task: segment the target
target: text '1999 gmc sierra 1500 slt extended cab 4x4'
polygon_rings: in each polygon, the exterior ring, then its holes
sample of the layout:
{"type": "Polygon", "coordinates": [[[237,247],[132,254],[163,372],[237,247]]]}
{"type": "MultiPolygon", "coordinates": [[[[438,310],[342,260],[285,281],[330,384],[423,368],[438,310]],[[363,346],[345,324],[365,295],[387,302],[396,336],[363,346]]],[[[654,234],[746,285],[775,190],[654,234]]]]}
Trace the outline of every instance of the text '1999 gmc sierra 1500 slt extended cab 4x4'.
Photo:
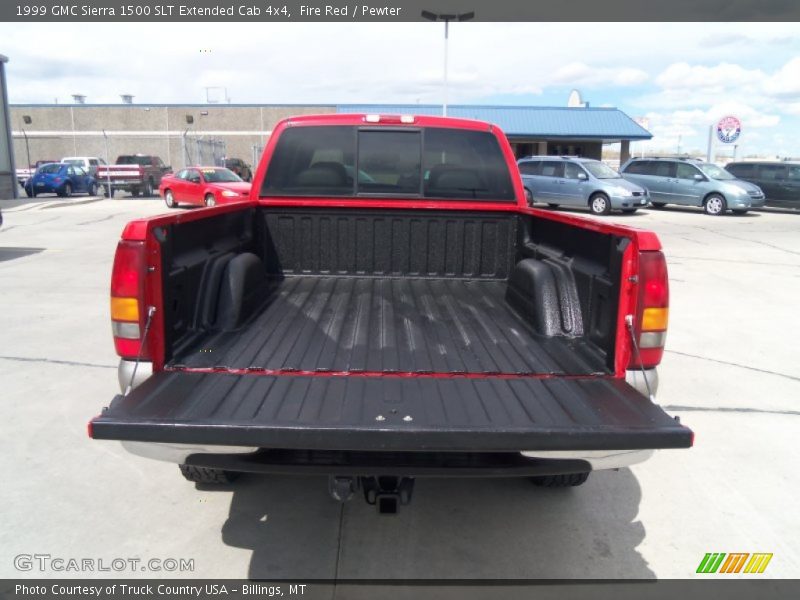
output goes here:
{"type": "Polygon", "coordinates": [[[255,175],[249,202],[137,220],[126,225],[116,251],[111,282],[111,318],[122,392],[88,425],[94,439],[119,440],[134,454],[178,462],[185,477],[196,482],[225,482],[238,472],[328,474],[332,497],[343,501],[359,490],[384,513],[409,501],[415,478],[429,476],[528,477],[541,486],[580,485],[592,470],[624,467],[644,460],[656,449],[690,448],[694,434],[655,404],[656,368],[662,357],[668,318],[668,269],[657,237],[650,232],[528,207],[513,153],[503,132],[488,123],[448,118],[383,115],[326,115],[289,118],[276,125],[255,175]]]}

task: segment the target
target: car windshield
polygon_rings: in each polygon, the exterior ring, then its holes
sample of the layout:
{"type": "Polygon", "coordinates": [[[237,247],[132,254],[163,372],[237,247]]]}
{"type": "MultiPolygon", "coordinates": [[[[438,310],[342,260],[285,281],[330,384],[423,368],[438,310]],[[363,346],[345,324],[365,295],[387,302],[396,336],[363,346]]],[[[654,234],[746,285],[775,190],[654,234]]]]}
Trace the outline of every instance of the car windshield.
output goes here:
{"type": "Polygon", "coordinates": [[[731,180],[736,178],[731,173],[713,164],[707,163],[699,163],[695,165],[706,175],[711,179],[722,180],[731,180]]]}
{"type": "Polygon", "coordinates": [[[210,183],[231,182],[239,182],[243,180],[230,170],[221,168],[219,169],[203,169],[202,173],[205,180],[210,183]]]}
{"type": "Polygon", "coordinates": [[[582,166],[593,175],[596,179],[616,179],[621,177],[618,172],[600,161],[593,161],[591,162],[583,162],[582,166]]]}
{"type": "Polygon", "coordinates": [[[54,174],[59,172],[62,168],[60,164],[47,164],[39,167],[39,173],[46,174],[54,174]]]}

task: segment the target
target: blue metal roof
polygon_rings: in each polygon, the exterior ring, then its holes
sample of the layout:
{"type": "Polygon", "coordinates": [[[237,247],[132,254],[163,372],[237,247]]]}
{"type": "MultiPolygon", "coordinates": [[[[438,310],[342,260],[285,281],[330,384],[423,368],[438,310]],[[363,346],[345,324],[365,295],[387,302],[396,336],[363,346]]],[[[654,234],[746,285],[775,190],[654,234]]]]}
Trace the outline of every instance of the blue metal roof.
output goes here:
{"type": "MultiPolygon", "coordinates": [[[[520,136],[550,138],[591,139],[610,141],[651,139],[652,135],[618,108],[582,108],[522,106],[448,105],[448,116],[480,120],[498,125],[511,138],[520,136]]],[[[341,104],[336,107],[339,113],[415,114],[436,116],[442,114],[442,105],[398,104],[341,104]]]]}

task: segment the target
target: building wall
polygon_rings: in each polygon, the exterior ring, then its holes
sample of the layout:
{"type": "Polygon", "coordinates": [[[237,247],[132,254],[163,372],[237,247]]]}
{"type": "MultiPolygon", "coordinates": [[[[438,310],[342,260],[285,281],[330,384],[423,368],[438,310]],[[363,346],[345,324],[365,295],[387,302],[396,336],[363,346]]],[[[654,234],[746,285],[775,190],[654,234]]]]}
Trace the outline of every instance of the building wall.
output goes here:
{"type": "Polygon", "coordinates": [[[28,163],[28,152],[22,130],[28,133],[28,145],[31,163],[41,160],[58,160],[66,156],[91,156],[106,157],[106,140],[100,133],[89,136],[81,134],[88,132],[153,132],[147,135],[109,135],[108,140],[108,155],[112,163],[118,155],[139,153],[159,155],[167,164],[177,167],[187,164],[183,149],[182,131],[191,139],[205,137],[226,141],[227,156],[242,158],[248,162],[252,161],[254,146],[261,147],[266,141],[269,133],[278,121],[292,115],[336,112],[335,106],[238,106],[234,105],[148,106],[134,104],[114,106],[73,105],[53,106],[11,106],[11,125],[14,132],[14,154],[20,167],[28,163]],[[259,134],[210,136],[203,133],[215,131],[263,132],[259,134]],[[39,137],[36,132],[63,132],[58,134],[39,137]],[[31,116],[32,124],[24,125],[23,115],[31,116]],[[191,124],[187,124],[185,115],[191,115],[195,121],[191,124]]]}
{"type": "MultiPolygon", "coordinates": [[[[17,105],[11,107],[11,126],[15,133],[13,143],[17,167],[40,160],[58,160],[66,156],[96,156],[114,161],[118,155],[138,153],[159,155],[167,164],[177,168],[195,162],[184,150],[184,131],[189,141],[201,137],[224,140],[228,156],[240,158],[253,163],[254,148],[262,148],[270,132],[279,120],[292,115],[337,112],[334,105],[307,106],[239,105],[121,105],[17,105]],[[146,135],[111,135],[108,139],[108,152],[102,130],[113,132],[151,132],[146,135]],[[245,135],[208,135],[203,132],[252,132],[245,135]],[[37,136],[36,132],[62,132],[46,137],[37,136]],[[32,122],[28,126],[23,123],[23,115],[30,115],[32,122]],[[23,129],[28,133],[29,162],[23,129]],[[187,124],[186,115],[191,115],[193,123],[187,124]],[[86,132],[96,132],[93,136],[81,135],[86,132]]],[[[511,142],[519,156],[533,154],[579,154],[586,157],[600,159],[602,155],[602,142],[593,140],[560,140],[512,135],[511,142]]]]}

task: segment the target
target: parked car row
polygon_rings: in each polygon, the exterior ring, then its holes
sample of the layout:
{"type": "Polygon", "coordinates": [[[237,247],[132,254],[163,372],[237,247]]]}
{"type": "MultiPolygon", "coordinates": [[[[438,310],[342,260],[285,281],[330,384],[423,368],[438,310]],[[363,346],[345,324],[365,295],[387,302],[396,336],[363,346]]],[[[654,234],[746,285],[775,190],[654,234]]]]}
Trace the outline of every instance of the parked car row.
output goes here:
{"type": "MultiPolygon", "coordinates": [[[[172,174],[172,168],[164,163],[160,157],[153,155],[136,154],[118,156],[114,165],[107,165],[102,158],[86,156],[65,157],[60,160],[39,161],[29,169],[16,169],[17,180],[30,198],[42,193],[55,193],[61,196],[68,196],[74,193],[85,192],[94,195],[101,189],[106,197],[113,197],[117,191],[126,191],[135,197],[154,195],[161,185],[163,177],[172,174]]],[[[231,167],[225,170],[237,177],[235,184],[252,179],[251,167],[241,159],[225,159],[225,164],[231,167]]],[[[208,167],[214,169],[219,167],[208,167]]]]}
{"type": "MultiPolygon", "coordinates": [[[[567,156],[531,156],[519,160],[518,165],[529,204],[540,202],[553,207],[564,206],[588,208],[594,214],[603,215],[617,209],[629,214],[647,206],[661,208],[668,204],[702,207],[708,215],[723,215],[729,210],[738,215],[765,205],[765,193],[756,183],[737,178],[737,170],[746,173],[765,172],[759,164],[748,171],[749,163],[734,165],[727,170],[710,163],[692,159],[672,158],[634,158],[627,161],[618,172],[597,160],[567,156]]],[[[795,197],[800,186],[800,165],[784,164],[785,174],[778,188],[788,196],[794,191],[795,197]]]]}

